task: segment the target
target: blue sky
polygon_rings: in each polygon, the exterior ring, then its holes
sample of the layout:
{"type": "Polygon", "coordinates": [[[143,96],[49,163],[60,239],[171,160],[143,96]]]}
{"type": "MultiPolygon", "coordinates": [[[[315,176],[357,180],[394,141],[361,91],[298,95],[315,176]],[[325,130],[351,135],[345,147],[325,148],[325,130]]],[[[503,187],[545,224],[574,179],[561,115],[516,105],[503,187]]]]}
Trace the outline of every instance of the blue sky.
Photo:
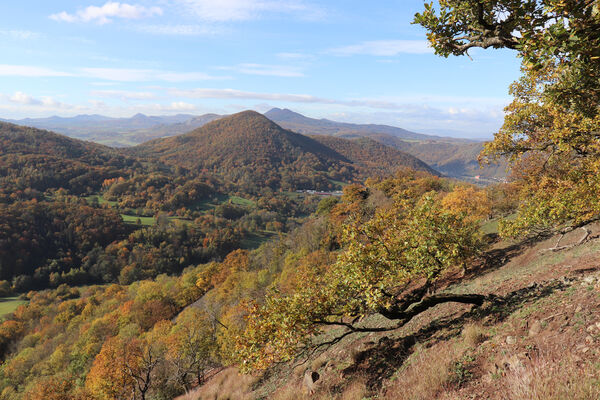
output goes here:
{"type": "Polygon", "coordinates": [[[472,51],[472,58],[438,58],[427,45],[424,30],[411,24],[414,13],[422,9],[423,0],[335,1],[288,0],[127,0],[123,2],[100,0],[63,1],[65,0],[4,2],[0,8],[0,118],[40,117],[54,115],[68,116],[94,113],[113,116],[130,116],[139,112],[152,115],[222,113],[251,109],[263,112],[272,107],[289,108],[309,116],[352,122],[389,124],[421,132],[480,138],[490,137],[501,125],[503,107],[509,102],[508,85],[519,76],[519,62],[513,51],[472,51]]]}

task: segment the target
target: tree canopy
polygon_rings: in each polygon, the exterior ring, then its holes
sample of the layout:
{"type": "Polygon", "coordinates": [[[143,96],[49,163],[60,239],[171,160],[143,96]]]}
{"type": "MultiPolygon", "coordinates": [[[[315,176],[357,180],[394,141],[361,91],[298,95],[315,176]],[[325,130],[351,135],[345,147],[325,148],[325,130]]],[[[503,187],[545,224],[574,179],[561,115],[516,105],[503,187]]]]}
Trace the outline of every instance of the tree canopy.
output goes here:
{"type": "Polygon", "coordinates": [[[443,207],[439,199],[441,194],[432,191],[421,195],[407,196],[410,191],[402,191],[397,194],[392,206],[379,206],[371,216],[365,217],[359,213],[352,213],[342,230],[341,240],[343,249],[332,266],[315,264],[304,270],[300,286],[289,294],[283,294],[276,291],[267,294],[264,305],[251,304],[246,330],[238,338],[237,349],[240,362],[246,369],[266,367],[274,362],[291,359],[304,351],[330,344],[352,333],[383,331],[397,329],[425,310],[443,302],[460,302],[480,305],[486,297],[478,295],[427,294],[444,271],[450,267],[463,264],[478,253],[482,245],[479,233],[478,219],[468,218],[466,213],[443,207]],[[392,322],[388,327],[374,326],[364,318],[377,312],[392,322]],[[339,327],[343,329],[332,341],[320,341],[319,337],[325,327],[339,327]]]}
{"type": "Polygon", "coordinates": [[[600,186],[600,118],[600,2],[596,0],[440,0],[437,10],[432,3],[425,5],[425,10],[415,16],[415,22],[428,29],[428,38],[438,55],[466,55],[471,48],[506,48],[516,50],[522,61],[522,78],[511,86],[510,92],[515,100],[507,107],[504,125],[481,154],[481,161],[488,162],[505,156],[509,159],[514,181],[520,198],[519,212],[515,220],[505,222],[503,234],[524,234],[538,228],[548,228],[564,223],[579,224],[600,215],[600,204],[596,195],[600,186]]]}

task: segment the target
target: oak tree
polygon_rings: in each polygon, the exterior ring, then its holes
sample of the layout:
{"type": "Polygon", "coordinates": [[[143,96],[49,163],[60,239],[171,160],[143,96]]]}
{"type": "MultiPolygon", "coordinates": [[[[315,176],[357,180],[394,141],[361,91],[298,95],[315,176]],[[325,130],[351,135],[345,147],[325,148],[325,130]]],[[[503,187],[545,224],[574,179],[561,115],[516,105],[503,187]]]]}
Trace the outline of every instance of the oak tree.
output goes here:
{"type": "Polygon", "coordinates": [[[238,337],[237,352],[243,369],[264,368],[276,362],[289,360],[304,352],[334,343],[353,333],[387,331],[399,328],[416,316],[435,305],[447,302],[457,302],[480,305],[484,302],[486,296],[473,294],[428,294],[434,287],[436,281],[446,269],[466,262],[478,253],[482,244],[479,235],[478,223],[460,212],[454,212],[441,206],[432,191],[415,199],[398,198],[392,208],[378,208],[373,216],[366,221],[354,220],[345,225],[342,239],[344,248],[333,265],[327,270],[307,279],[300,289],[287,295],[274,291],[268,294],[263,305],[250,304],[246,330],[238,337]],[[366,317],[377,313],[391,321],[387,326],[373,325],[366,317]],[[319,336],[327,326],[341,329],[333,340],[324,340],[319,336]]]}

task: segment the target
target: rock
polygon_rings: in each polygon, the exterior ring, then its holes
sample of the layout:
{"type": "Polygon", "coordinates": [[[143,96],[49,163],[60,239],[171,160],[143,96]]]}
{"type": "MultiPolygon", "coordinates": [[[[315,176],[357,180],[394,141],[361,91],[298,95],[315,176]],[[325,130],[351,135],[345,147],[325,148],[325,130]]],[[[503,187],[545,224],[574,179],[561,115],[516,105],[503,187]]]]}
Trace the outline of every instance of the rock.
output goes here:
{"type": "Polygon", "coordinates": [[[521,361],[518,356],[514,355],[512,356],[503,358],[502,363],[504,369],[509,370],[516,370],[522,367],[524,365],[521,361]]]}
{"type": "Polygon", "coordinates": [[[594,338],[592,336],[588,335],[585,339],[586,343],[590,344],[594,342],[594,338]]]}
{"type": "Polygon", "coordinates": [[[309,369],[307,369],[304,374],[303,383],[307,390],[309,394],[310,395],[314,394],[315,390],[315,384],[317,380],[319,380],[320,376],[316,371],[312,371],[309,369]]]}
{"type": "Polygon", "coordinates": [[[510,345],[515,344],[517,342],[517,338],[514,336],[507,336],[506,339],[506,343],[510,345]]]}
{"type": "Polygon", "coordinates": [[[535,320],[531,325],[528,333],[529,337],[538,335],[541,331],[542,330],[542,326],[539,320],[535,320]]]}

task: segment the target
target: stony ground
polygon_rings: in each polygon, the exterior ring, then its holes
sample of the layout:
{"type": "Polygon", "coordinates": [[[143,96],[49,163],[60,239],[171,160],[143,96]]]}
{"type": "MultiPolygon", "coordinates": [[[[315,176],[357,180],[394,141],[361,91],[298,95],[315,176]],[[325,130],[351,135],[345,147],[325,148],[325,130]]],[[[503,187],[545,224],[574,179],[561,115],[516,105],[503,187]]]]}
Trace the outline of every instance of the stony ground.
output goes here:
{"type": "Polygon", "coordinates": [[[568,233],[534,241],[514,243],[496,243],[488,253],[487,261],[471,268],[463,278],[462,270],[449,274],[440,285],[440,289],[450,292],[493,294],[498,298],[477,309],[462,305],[445,304],[427,312],[397,331],[351,337],[304,362],[278,368],[263,376],[241,376],[232,368],[217,373],[206,385],[185,397],[189,399],[301,399],[305,398],[350,400],[355,399],[507,399],[600,399],[600,229],[598,223],[568,233]],[[314,395],[310,396],[302,382],[304,373],[307,368],[319,373],[314,395]]]}

